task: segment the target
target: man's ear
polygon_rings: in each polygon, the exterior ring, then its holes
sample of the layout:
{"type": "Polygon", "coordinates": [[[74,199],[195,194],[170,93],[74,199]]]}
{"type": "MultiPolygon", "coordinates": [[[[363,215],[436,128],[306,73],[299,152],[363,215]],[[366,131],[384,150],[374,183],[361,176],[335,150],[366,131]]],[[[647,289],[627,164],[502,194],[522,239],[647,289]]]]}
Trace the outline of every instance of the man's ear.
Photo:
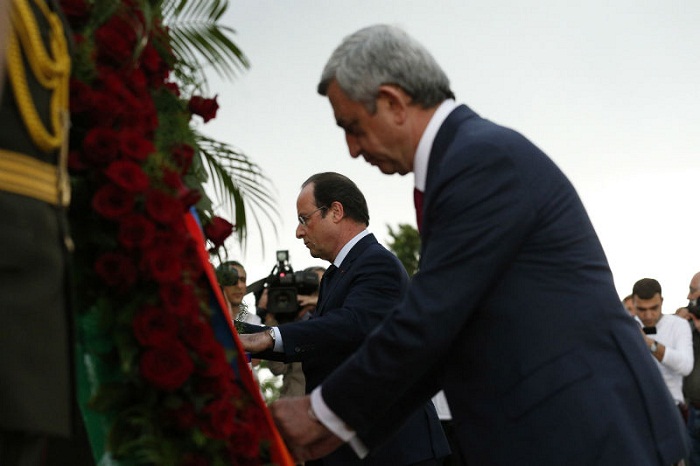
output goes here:
{"type": "Polygon", "coordinates": [[[408,108],[412,100],[410,96],[402,89],[395,85],[380,85],[378,92],[377,105],[384,105],[389,112],[391,112],[396,123],[401,124],[405,121],[408,115],[408,108]]]}
{"type": "Polygon", "coordinates": [[[334,201],[329,208],[329,212],[331,216],[331,220],[335,223],[339,222],[343,219],[344,215],[344,208],[342,204],[338,201],[334,201]]]}

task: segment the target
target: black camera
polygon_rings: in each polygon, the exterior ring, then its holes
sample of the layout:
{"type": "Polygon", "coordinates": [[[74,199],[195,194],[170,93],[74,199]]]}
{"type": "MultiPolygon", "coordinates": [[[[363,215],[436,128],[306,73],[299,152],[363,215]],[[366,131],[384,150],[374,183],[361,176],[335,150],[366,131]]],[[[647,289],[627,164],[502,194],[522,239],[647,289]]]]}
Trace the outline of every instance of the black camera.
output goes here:
{"type": "Polygon", "coordinates": [[[257,292],[250,288],[257,287],[261,289],[266,286],[268,290],[267,312],[273,315],[280,324],[293,321],[300,309],[297,300],[297,295],[310,295],[317,291],[319,286],[319,279],[317,273],[304,271],[294,272],[290,264],[288,251],[280,249],[277,253],[277,262],[268,277],[253,284],[247,291],[257,292]]]}
{"type": "Polygon", "coordinates": [[[695,300],[690,300],[687,306],[688,311],[692,314],[697,318],[700,318],[700,303],[698,303],[698,299],[693,299],[695,300]]]}

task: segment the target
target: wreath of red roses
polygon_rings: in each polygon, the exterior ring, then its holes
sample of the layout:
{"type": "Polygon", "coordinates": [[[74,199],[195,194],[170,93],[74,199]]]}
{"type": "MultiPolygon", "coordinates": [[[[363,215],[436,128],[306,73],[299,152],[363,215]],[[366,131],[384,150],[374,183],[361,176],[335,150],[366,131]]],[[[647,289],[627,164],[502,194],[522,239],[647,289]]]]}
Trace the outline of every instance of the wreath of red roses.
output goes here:
{"type": "MultiPolygon", "coordinates": [[[[198,245],[188,232],[183,217],[205,194],[192,166],[198,150],[190,123],[195,114],[206,122],[217,116],[217,99],[185,94],[169,77],[177,61],[170,47],[170,37],[152,4],[133,1],[112,2],[61,0],[61,6],[74,34],[74,60],[70,89],[72,122],[69,158],[73,195],[69,218],[75,243],[75,267],[77,323],[81,361],[79,373],[86,401],[85,419],[96,456],[109,458],[115,464],[147,460],[149,464],[209,465],[218,464],[256,465],[269,463],[272,434],[262,409],[238,377],[210,325],[210,288],[196,249],[198,245]]],[[[235,229],[229,221],[200,211],[206,236],[216,249],[235,229]]]]}

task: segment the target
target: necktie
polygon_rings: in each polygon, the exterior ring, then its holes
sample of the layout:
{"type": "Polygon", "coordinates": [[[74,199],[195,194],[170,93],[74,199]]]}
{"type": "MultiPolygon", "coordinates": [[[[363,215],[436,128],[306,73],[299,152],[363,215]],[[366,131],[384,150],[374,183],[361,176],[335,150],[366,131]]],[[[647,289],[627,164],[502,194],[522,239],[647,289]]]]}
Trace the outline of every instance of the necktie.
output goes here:
{"type": "Polygon", "coordinates": [[[423,211],[423,192],[414,187],[414,203],[416,211],[416,215],[417,225],[419,232],[421,231],[423,211]]]}
{"type": "Polygon", "coordinates": [[[332,263],[324,273],[321,280],[319,287],[319,292],[317,305],[316,309],[319,310],[321,307],[323,300],[323,296],[324,290],[327,290],[332,277],[337,269],[338,268],[334,265],[332,263]]]}

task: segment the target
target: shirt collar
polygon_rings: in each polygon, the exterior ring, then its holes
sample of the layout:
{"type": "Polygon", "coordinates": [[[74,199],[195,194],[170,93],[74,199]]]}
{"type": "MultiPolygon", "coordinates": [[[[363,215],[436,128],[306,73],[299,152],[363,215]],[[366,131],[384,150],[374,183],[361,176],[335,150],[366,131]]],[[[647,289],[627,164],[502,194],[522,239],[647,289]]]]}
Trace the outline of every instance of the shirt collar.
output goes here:
{"type": "Polygon", "coordinates": [[[422,192],[425,190],[429,158],[433,143],[439,129],[448,116],[458,105],[454,99],[446,99],[439,106],[431,118],[419,141],[414,159],[414,169],[415,187],[422,192]]]}
{"type": "Polygon", "coordinates": [[[332,264],[339,268],[343,261],[349,252],[363,237],[364,237],[371,233],[366,229],[365,229],[354,237],[349,241],[345,244],[336,257],[332,264]]]}

